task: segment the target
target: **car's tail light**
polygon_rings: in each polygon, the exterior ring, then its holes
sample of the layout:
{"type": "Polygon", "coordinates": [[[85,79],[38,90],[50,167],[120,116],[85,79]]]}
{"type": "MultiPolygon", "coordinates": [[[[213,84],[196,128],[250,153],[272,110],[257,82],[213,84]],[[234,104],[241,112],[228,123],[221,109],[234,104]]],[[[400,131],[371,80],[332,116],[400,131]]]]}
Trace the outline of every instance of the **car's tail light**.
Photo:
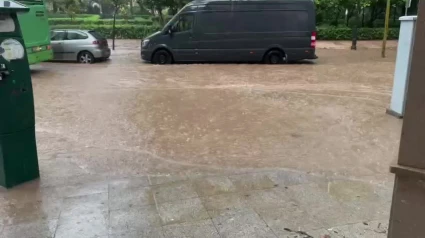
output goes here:
{"type": "Polygon", "coordinates": [[[101,44],[100,43],[99,41],[93,41],[92,44],[97,45],[101,44]]]}
{"type": "Polygon", "coordinates": [[[51,50],[51,45],[47,45],[46,49],[49,50],[51,50]]]}
{"type": "Polygon", "coordinates": [[[312,32],[311,37],[311,47],[314,48],[316,47],[316,39],[317,33],[316,32],[312,32]]]}

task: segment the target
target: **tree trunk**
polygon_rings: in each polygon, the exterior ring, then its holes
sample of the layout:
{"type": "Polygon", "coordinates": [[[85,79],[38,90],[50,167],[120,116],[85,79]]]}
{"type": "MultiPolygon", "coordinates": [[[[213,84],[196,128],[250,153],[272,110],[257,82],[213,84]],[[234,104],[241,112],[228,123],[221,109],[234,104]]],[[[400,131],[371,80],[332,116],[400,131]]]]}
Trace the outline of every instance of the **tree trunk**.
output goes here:
{"type": "Polygon", "coordinates": [[[178,11],[178,8],[174,7],[171,7],[170,10],[171,15],[175,15],[178,11]]]}
{"type": "Polygon", "coordinates": [[[337,14],[336,14],[334,22],[333,21],[332,25],[337,26],[338,26],[340,14],[341,13],[341,9],[339,7],[338,9],[337,14]]]}
{"type": "Polygon", "coordinates": [[[365,13],[365,8],[363,8],[362,11],[362,22],[361,26],[364,27],[365,13]]]}
{"type": "Polygon", "coordinates": [[[354,9],[350,11],[349,9],[346,16],[346,26],[349,27],[349,22],[350,20],[355,14],[357,10],[358,9],[354,9]]]}
{"type": "Polygon", "coordinates": [[[367,27],[373,27],[373,24],[375,20],[376,8],[375,6],[372,6],[370,10],[370,17],[367,25],[369,26],[367,27]]]}
{"type": "Polygon", "coordinates": [[[113,17],[113,21],[112,36],[112,50],[115,50],[115,32],[116,16],[118,8],[119,7],[115,7],[113,17]]]}
{"type": "MultiPolygon", "coordinates": [[[[141,12],[143,8],[144,10],[145,8],[142,1],[138,0],[136,2],[140,9],[141,12]]],[[[148,11],[149,13],[149,10],[148,11]]]]}
{"type": "Polygon", "coordinates": [[[162,10],[161,8],[157,8],[158,15],[160,19],[160,23],[163,24],[164,24],[164,19],[163,15],[162,10]]]}
{"type": "Polygon", "coordinates": [[[352,32],[352,41],[351,50],[357,50],[357,40],[358,30],[357,25],[356,23],[353,27],[352,32]]]}
{"type": "Polygon", "coordinates": [[[352,12],[348,11],[348,13],[346,17],[346,26],[349,27],[349,21],[352,16],[352,12]]]}
{"type": "Polygon", "coordinates": [[[351,50],[357,50],[357,46],[358,30],[359,17],[360,11],[360,1],[358,1],[355,8],[354,13],[354,23],[352,33],[352,41],[351,50]]]}
{"type": "Polygon", "coordinates": [[[133,0],[131,0],[129,2],[130,10],[130,14],[132,17],[134,13],[133,12],[133,0]]]}
{"type": "Polygon", "coordinates": [[[395,20],[397,13],[397,6],[395,6],[393,10],[393,26],[395,24],[395,20]]]}

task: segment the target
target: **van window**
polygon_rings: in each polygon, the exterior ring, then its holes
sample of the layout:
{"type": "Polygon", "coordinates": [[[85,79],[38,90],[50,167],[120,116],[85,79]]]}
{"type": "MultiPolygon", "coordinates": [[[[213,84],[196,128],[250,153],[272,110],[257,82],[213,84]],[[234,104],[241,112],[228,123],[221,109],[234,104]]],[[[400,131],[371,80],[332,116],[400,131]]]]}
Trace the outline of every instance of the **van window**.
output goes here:
{"type": "Polygon", "coordinates": [[[194,15],[192,14],[182,14],[181,16],[180,14],[179,20],[175,25],[175,32],[181,32],[188,31],[192,30],[194,19],[194,15]]]}
{"type": "Polygon", "coordinates": [[[199,21],[201,26],[203,26],[204,33],[235,33],[254,32],[258,33],[273,32],[304,31],[309,31],[308,19],[308,15],[307,11],[295,10],[283,10],[281,11],[265,11],[223,12],[205,12],[200,14],[199,21]]]}

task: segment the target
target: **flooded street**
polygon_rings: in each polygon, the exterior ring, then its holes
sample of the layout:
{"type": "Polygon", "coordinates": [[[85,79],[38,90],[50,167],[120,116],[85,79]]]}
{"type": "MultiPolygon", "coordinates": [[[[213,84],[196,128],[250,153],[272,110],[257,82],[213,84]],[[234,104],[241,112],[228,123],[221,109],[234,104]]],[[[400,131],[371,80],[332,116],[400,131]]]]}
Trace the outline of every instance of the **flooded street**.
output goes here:
{"type": "Polygon", "coordinates": [[[394,177],[389,172],[389,166],[397,157],[402,121],[384,113],[390,102],[396,50],[389,49],[387,58],[381,59],[378,43],[360,44],[358,51],[346,50],[346,43],[319,43],[318,61],[274,66],[259,64],[180,64],[161,66],[140,62],[139,41],[118,41],[118,47],[108,62],[85,65],[73,63],[44,63],[33,68],[32,77],[35,101],[37,141],[41,179],[7,190],[0,189],[0,237],[83,237],[150,237],[154,238],[199,237],[270,237],[299,238],[386,237],[394,177]]]}
{"type": "Polygon", "coordinates": [[[121,158],[120,164],[127,173],[136,166],[146,167],[146,172],[173,172],[176,165],[191,169],[216,169],[287,168],[329,174],[338,174],[358,177],[387,173],[389,163],[397,155],[401,121],[384,114],[389,103],[394,67],[394,51],[386,60],[380,59],[378,51],[318,50],[319,61],[275,66],[257,64],[182,64],[167,66],[158,66],[140,62],[138,50],[123,51],[113,56],[111,61],[92,65],[84,65],[64,63],[47,63],[34,72],[34,82],[39,150],[41,154],[56,153],[58,148],[92,154],[97,159],[83,163],[86,170],[96,172],[101,168],[109,170],[107,155],[96,156],[95,150],[135,153],[139,156],[149,158],[149,164],[140,165],[141,160],[121,158]]]}

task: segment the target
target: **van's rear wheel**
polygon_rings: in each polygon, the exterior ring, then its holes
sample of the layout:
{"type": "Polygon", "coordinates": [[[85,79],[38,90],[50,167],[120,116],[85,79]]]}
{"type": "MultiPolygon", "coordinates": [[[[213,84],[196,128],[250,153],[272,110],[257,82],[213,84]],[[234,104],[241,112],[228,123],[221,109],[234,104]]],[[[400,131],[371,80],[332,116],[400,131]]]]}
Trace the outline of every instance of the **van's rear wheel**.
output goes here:
{"type": "Polygon", "coordinates": [[[282,64],[284,61],[284,57],[285,57],[283,53],[277,50],[273,50],[269,52],[268,52],[265,57],[264,62],[267,64],[282,64]]]}
{"type": "Polygon", "coordinates": [[[152,62],[152,63],[157,64],[162,64],[160,65],[167,64],[171,64],[172,62],[172,57],[170,53],[168,51],[164,50],[160,50],[156,52],[155,53],[153,57],[152,62]]]}

